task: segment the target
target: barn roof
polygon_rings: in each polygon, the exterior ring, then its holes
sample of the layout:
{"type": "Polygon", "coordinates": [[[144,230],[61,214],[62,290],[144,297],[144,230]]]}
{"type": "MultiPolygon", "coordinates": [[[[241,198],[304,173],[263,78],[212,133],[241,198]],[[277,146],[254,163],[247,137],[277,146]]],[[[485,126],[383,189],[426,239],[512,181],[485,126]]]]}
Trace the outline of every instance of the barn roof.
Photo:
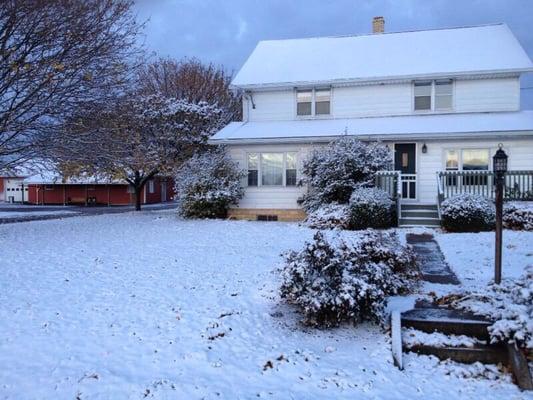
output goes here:
{"type": "Polygon", "coordinates": [[[232,82],[234,86],[242,88],[280,87],[295,85],[306,85],[346,83],[445,76],[454,77],[484,74],[517,74],[523,72],[533,71],[533,63],[509,28],[504,23],[480,26],[352,36],[280,40],[268,40],[259,42],[232,82]]]}

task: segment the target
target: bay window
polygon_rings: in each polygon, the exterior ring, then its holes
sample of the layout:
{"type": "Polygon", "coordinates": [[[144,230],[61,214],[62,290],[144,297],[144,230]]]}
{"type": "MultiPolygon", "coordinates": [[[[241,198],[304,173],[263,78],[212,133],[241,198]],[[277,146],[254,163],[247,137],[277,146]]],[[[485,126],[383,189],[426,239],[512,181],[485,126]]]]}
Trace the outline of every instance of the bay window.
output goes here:
{"type": "Polygon", "coordinates": [[[297,165],[296,152],[265,152],[263,153],[248,153],[247,159],[248,173],[247,185],[252,187],[263,186],[296,186],[297,182],[297,165]]]}

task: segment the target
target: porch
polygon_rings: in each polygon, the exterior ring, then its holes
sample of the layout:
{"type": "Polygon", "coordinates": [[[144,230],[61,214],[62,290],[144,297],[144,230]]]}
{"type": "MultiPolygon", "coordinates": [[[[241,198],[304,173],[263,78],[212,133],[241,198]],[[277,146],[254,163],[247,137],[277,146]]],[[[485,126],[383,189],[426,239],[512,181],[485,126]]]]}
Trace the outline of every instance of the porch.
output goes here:
{"type": "MultiPolygon", "coordinates": [[[[446,199],[458,194],[466,193],[477,194],[491,199],[495,197],[494,175],[492,171],[484,170],[462,170],[460,171],[437,171],[435,183],[435,201],[429,204],[425,203],[417,203],[417,174],[405,174],[400,171],[380,171],[376,174],[375,181],[376,186],[386,191],[396,203],[396,209],[399,226],[414,226],[418,225],[435,226],[439,224],[440,216],[440,204],[446,199]]],[[[533,170],[511,170],[505,174],[504,201],[533,201],[533,170]]]]}

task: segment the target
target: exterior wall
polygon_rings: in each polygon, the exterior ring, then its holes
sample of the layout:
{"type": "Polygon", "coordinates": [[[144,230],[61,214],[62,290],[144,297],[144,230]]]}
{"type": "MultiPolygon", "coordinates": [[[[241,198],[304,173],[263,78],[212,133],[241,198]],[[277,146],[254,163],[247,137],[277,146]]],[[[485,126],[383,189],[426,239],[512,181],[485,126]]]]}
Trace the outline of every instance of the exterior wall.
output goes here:
{"type": "MultiPolygon", "coordinates": [[[[415,202],[436,204],[437,190],[436,172],[445,170],[445,150],[450,149],[480,148],[489,149],[491,158],[498,148],[498,144],[502,143],[509,157],[509,162],[508,166],[510,170],[533,170],[533,138],[531,139],[517,139],[484,141],[476,140],[430,140],[417,143],[417,197],[415,202]],[[421,148],[424,142],[427,147],[427,153],[422,153],[421,148]]],[[[256,219],[256,215],[278,215],[278,220],[291,220],[289,215],[283,215],[287,211],[300,209],[297,200],[305,193],[306,189],[302,187],[246,187],[245,194],[238,207],[230,212],[230,217],[250,219],[256,219]]],[[[229,153],[242,169],[247,169],[246,156],[248,152],[279,152],[297,151],[298,163],[298,174],[300,178],[302,162],[316,145],[290,145],[281,144],[277,145],[233,145],[229,147],[229,153]]],[[[384,142],[393,150],[394,142],[384,142]]],[[[408,140],[401,143],[409,143],[408,140]]],[[[293,219],[300,219],[298,216],[293,219]]]]}
{"type": "Polygon", "coordinates": [[[490,162],[492,162],[492,156],[498,148],[498,144],[502,143],[504,149],[509,157],[508,166],[509,170],[533,170],[533,137],[532,139],[488,141],[463,140],[461,141],[427,141],[427,154],[422,154],[420,150],[421,143],[419,143],[417,155],[417,171],[418,201],[424,203],[436,203],[437,190],[436,181],[436,173],[445,169],[445,150],[450,149],[479,148],[490,148],[490,162]]]}
{"type": "Polygon", "coordinates": [[[22,186],[23,181],[24,177],[6,177],[8,178],[3,178],[3,182],[4,188],[3,192],[5,201],[11,201],[12,197],[14,202],[23,202],[23,194],[24,196],[24,201],[26,201],[28,196],[28,188],[24,186],[24,193],[22,186]]]}
{"type": "Polygon", "coordinates": [[[170,201],[174,199],[174,181],[170,178],[165,178],[157,177],[153,179],[154,183],[154,192],[150,194],[148,182],[145,186],[143,199],[145,204],[150,204],[159,203],[163,201],[170,201]],[[165,194],[162,193],[165,192],[165,194]]]}
{"type": "MultiPolygon", "coordinates": [[[[294,210],[300,208],[297,201],[305,192],[305,188],[301,187],[265,186],[257,187],[246,187],[245,195],[239,204],[239,209],[271,209],[294,210]]],[[[297,152],[297,162],[298,166],[297,175],[297,180],[301,175],[301,170],[302,160],[306,158],[308,152],[312,147],[309,145],[287,145],[281,144],[279,145],[235,145],[229,147],[229,152],[233,160],[236,161],[243,170],[247,170],[247,154],[251,152],[297,152]]],[[[246,180],[243,180],[243,185],[246,185],[246,180]]]]}
{"type": "Polygon", "coordinates": [[[503,79],[467,80],[457,80],[455,83],[455,111],[460,112],[477,112],[500,111],[518,111],[520,108],[520,87],[519,78],[507,78],[503,79]]]}
{"type": "MultiPolygon", "coordinates": [[[[331,114],[328,118],[346,118],[376,116],[406,115],[415,114],[413,108],[413,90],[412,83],[406,83],[336,87],[332,88],[331,97],[331,114]]],[[[518,76],[511,78],[455,80],[454,87],[454,108],[452,112],[515,111],[520,109],[520,85],[518,76]]],[[[249,121],[290,120],[296,120],[296,98],[293,88],[287,90],[277,91],[254,92],[252,97],[256,106],[254,110],[249,99],[243,100],[244,120],[248,117],[249,121]]]]}
{"type": "Polygon", "coordinates": [[[132,196],[128,191],[127,185],[90,185],[41,185],[29,184],[28,202],[32,204],[85,204],[85,199],[95,197],[97,204],[107,205],[109,200],[110,205],[127,205],[132,203],[132,196]]]}

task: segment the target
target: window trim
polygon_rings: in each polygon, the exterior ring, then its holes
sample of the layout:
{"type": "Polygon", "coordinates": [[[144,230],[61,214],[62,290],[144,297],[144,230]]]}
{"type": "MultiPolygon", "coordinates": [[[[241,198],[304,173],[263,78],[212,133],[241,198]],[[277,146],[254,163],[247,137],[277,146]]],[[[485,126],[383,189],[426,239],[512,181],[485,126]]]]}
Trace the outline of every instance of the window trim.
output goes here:
{"type": "Polygon", "coordinates": [[[154,194],[155,192],[155,183],[153,179],[150,179],[148,182],[148,193],[150,194],[154,194]]]}
{"type": "Polygon", "coordinates": [[[294,89],[294,100],[295,104],[294,113],[296,119],[325,119],[332,118],[333,88],[329,86],[327,87],[322,87],[318,86],[320,87],[306,88],[303,87],[294,89]],[[311,91],[311,114],[307,115],[298,115],[298,92],[304,92],[306,91],[311,91]],[[329,114],[316,114],[316,91],[324,91],[329,90],[329,114]]]}
{"type": "Polygon", "coordinates": [[[257,173],[257,185],[252,186],[248,185],[248,179],[246,176],[246,188],[280,188],[284,187],[291,188],[295,188],[299,185],[297,184],[299,175],[298,168],[298,150],[276,151],[266,151],[250,151],[246,152],[246,171],[249,172],[249,154],[257,154],[258,158],[257,173]],[[262,159],[261,154],[283,154],[282,185],[263,185],[262,178],[262,159]],[[295,157],[296,167],[296,185],[287,185],[286,181],[287,161],[287,153],[294,153],[295,157]]]}
{"type": "Polygon", "coordinates": [[[417,114],[442,113],[451,113],[455,111],[456,87],[455,82],[457,81],[454,79],[443,78],[441,79],[425,79],[413,80],[411,86],[411,90],[412,94],[411,98],[412,106],[412,112],[417,114]],[[424,82],[431,82],[431,108],[427,110],[417,110],[415,107],[415,83],[422,83],[424,82]],[[449,80],[452,86],[451,93],[451,108],[436,109],[436,82],[445,80],[449,80]]]}
{"type": "MultiPolygon", "coordinates": [[[[491,156],[493,148],[489,146],[490,147],[471,146],[473,147],[447,147],[443,149],[443,165],[444,171],[464,171],[463,166],[463,150],[484,150],[488,151],[488,166],[487,171],[492,171],[492,158],[491,156]],[[446,169],[447,153],[449,151],[456,151],[458,155],[458,165],[457,169],[446,169]]],[[[471,170],[466,170],[469,171],[471,170]]]]}

